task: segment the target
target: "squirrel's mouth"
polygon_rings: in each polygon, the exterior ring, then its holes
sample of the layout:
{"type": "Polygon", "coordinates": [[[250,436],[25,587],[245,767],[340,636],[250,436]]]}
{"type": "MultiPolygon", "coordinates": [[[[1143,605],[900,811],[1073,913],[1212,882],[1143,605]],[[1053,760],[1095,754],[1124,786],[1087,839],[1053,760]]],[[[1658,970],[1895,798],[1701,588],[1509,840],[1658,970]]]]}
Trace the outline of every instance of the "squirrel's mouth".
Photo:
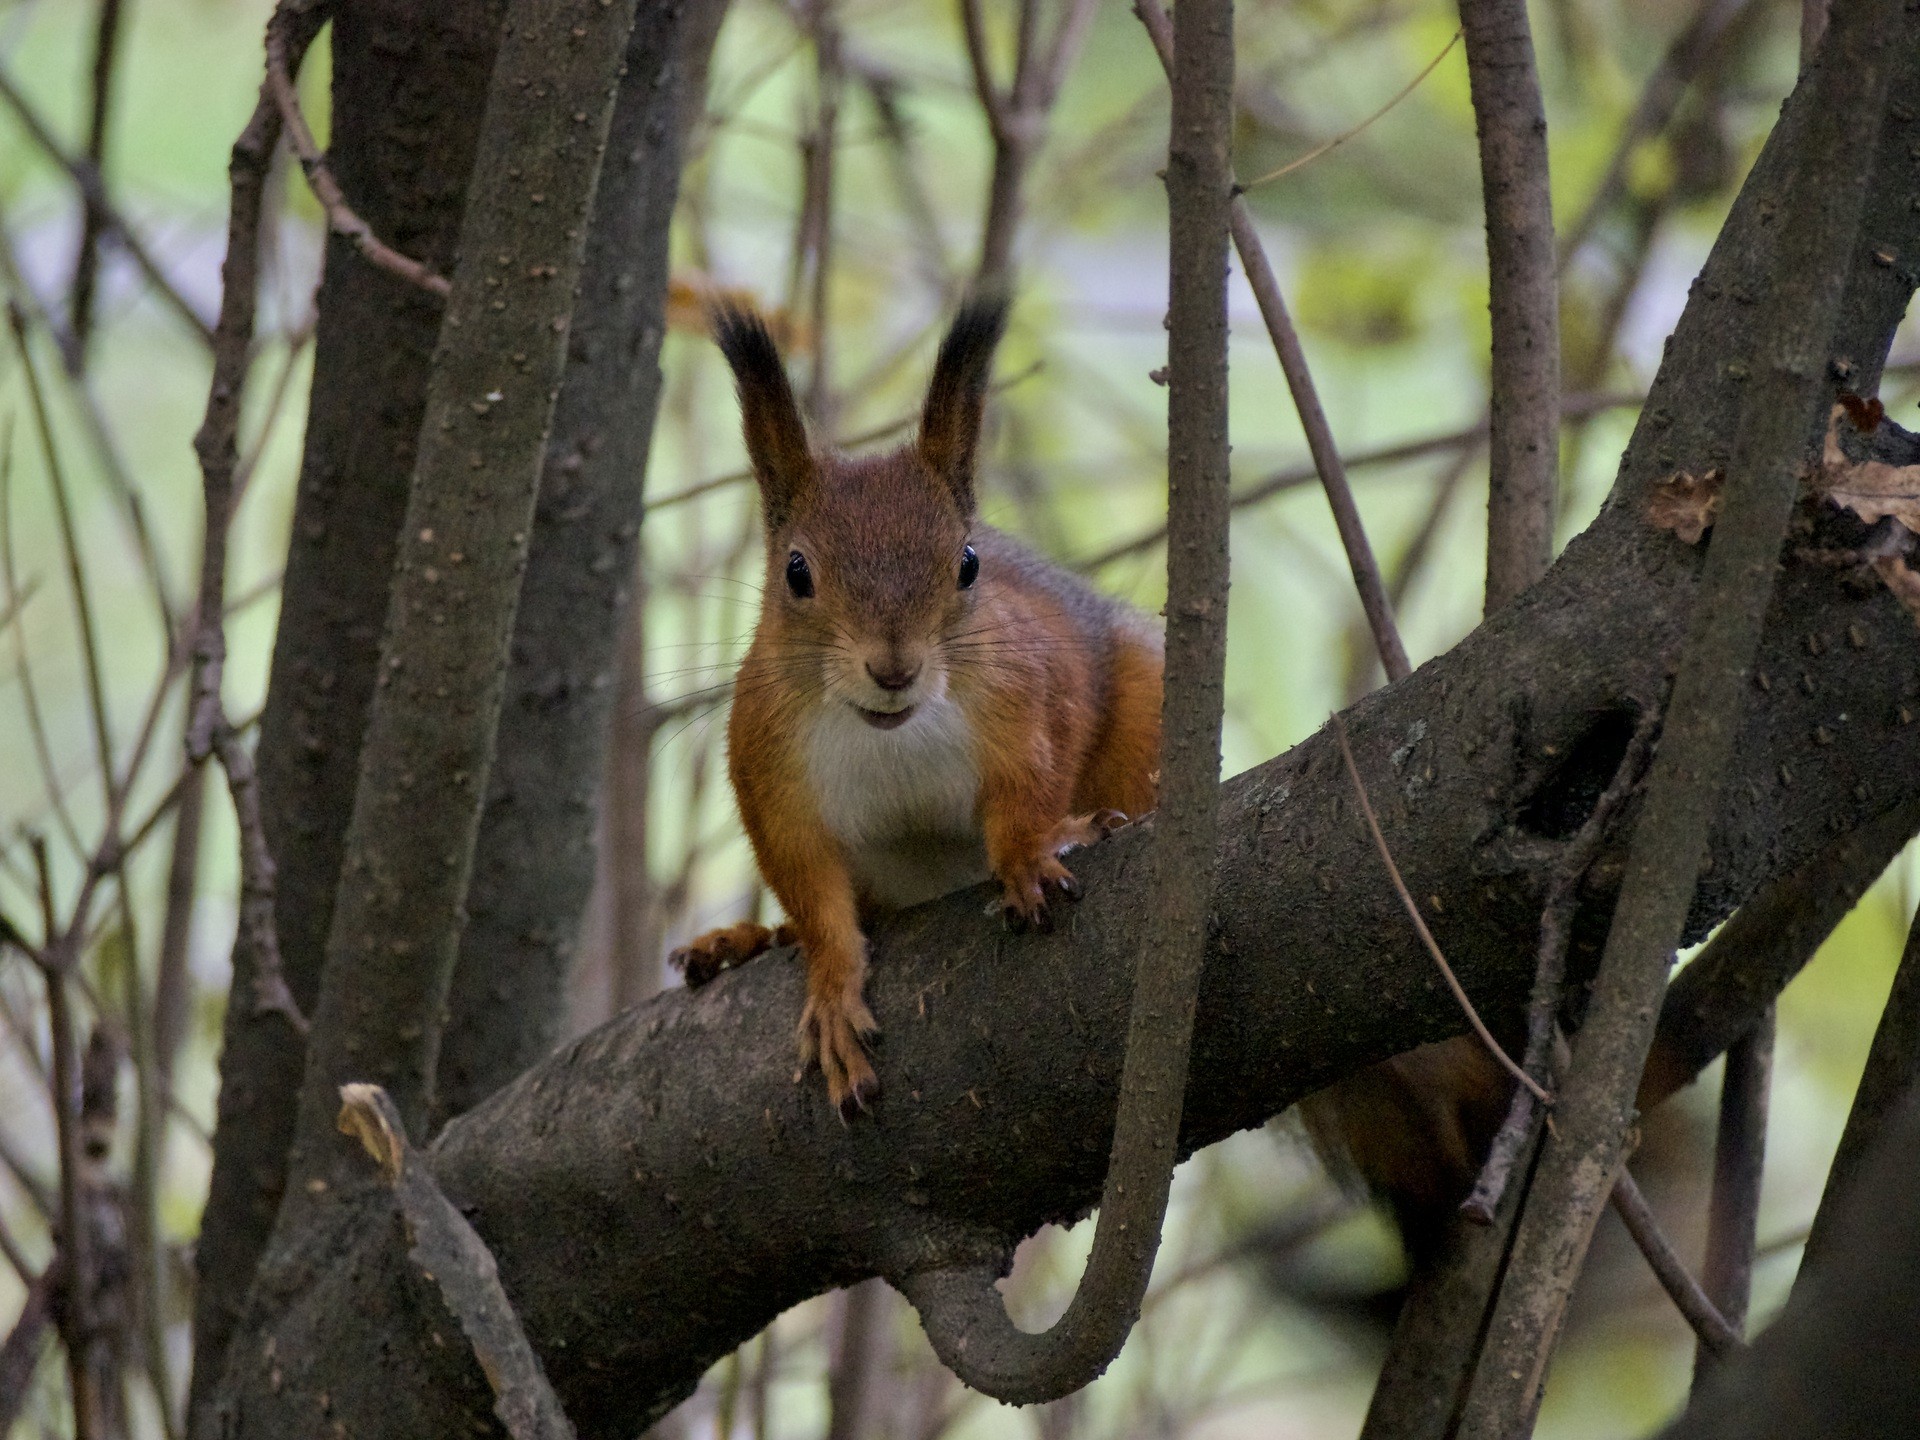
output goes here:
{"type": "Polygon", "coordinates": [[[871,710],[856,704],[852,706],[866,723],[879,730],[892,730],[903,724],[914,714],[917,706],[909,705],[897,711],[885,712],[871,710]]]}

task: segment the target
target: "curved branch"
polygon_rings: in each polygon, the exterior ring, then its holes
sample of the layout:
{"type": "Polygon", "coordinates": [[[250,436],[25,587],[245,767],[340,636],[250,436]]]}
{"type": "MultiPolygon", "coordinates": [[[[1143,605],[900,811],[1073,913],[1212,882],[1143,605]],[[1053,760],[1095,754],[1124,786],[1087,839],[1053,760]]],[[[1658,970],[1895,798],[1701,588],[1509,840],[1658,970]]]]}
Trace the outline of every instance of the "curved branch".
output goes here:
{"type": "Polygon", "coordinates": [[[1112,1150],[1087,1269],[1064,1316],[1038,1336],[1014,1326],[994,1285],[1002,1267],[977,1262],[904,1275],[899,1285],[918,1310],[935,1352],[966,1384],[1009,1403],[1039,1403],[1079,1389],[1102,1373],[1119,1352],[1137,1319],[1160,1238],[1174,1168],[1215,871],[1228,586],[1227,248],[1232,176],[1228,155],[1234,61],[1230,0],[1186,0],[1179,8],[1167,179],[1171,234],[1168,457],[1170,485],[1166,659],[1159,805],[1154,818],[1152,904],[1138,946],[1112,1150]]]}
{"type": "Polygon", "coordinates": [[[331,229],[352,243],[362,256],[376,266],[444,300],[451,292],[451,282],[423,263],[397,251],[379,239],[369,224],[352,208],[327,165],[301,110],[292,77],[298,67],[277,18],[266,33],[267,87],[285,127],[285,133],[313,193],[326,215],[331,229]]]}

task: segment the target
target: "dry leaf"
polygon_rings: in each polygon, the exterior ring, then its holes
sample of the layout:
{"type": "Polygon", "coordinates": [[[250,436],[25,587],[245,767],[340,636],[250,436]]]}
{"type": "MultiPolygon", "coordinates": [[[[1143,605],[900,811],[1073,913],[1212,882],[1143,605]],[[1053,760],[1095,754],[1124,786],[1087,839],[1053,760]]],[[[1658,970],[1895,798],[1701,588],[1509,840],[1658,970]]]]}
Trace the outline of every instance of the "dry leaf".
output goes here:
{"type": "Polygon", "coordinates": [[[1657,528],[1669,530],[1690,546],[1698,544],[1717,516],[1721,504],[1724,476],[1720,469],[1714,468],[1697,477],[1690,472],[1678,471],[1656,485],[1648,502],[1647,519],[1657,528]]]}
{"type": "MultiPolygon", "coordinates": [[[[1896,466],[1877,460],[1853,461],[1840,445],[1839,426],[1843,419],[1850,419],[1848,405],[1837,402],[1831,410],[1816,487],[1825,498],[1852,512],[1868,525],[1890,516],[1911,531],[1920,532],[1920,465],[1896,466]]],[[[1901,591],[1889,580],[1890,588],[1901,591]]]]}

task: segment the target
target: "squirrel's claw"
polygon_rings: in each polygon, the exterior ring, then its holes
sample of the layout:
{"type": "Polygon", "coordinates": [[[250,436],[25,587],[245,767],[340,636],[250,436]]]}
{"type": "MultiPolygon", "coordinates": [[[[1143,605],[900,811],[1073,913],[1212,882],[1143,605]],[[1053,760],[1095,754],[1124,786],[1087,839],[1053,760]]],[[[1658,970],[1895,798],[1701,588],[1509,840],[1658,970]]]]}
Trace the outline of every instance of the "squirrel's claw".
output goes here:
{"type": "Polygon", "coordinates": [[[799,1082],[808,1068],[817,1063],[826,1081],[829,1101],[847,1122],[879,1094],[879,1081],[869,1061],[864,1039],[878,1033],[878,1026],[864,1002],[857,997],[850,1001],[809,997],[803,1012],[798,1031],[801,1067],[794,1078],[799,1082]]]}

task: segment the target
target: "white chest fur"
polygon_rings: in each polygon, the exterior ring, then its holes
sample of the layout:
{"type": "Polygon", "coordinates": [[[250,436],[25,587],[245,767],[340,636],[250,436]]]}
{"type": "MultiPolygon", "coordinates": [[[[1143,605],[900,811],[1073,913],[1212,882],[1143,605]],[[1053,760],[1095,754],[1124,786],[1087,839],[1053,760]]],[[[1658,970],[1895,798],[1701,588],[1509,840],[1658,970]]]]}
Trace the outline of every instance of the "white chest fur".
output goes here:
{"type": "Polygon", "coordinates": [[[904,907],[984,879],[988,871],[976,807],[980,780],[967,717],[948,695],[924,702],[909,722],[892,731],[876,730],[846,706],[832,706],[819,713],[805,749],[809,780],[824,823],[847,852],[857,888],[868,900],[892,908],[904,907]]]}

